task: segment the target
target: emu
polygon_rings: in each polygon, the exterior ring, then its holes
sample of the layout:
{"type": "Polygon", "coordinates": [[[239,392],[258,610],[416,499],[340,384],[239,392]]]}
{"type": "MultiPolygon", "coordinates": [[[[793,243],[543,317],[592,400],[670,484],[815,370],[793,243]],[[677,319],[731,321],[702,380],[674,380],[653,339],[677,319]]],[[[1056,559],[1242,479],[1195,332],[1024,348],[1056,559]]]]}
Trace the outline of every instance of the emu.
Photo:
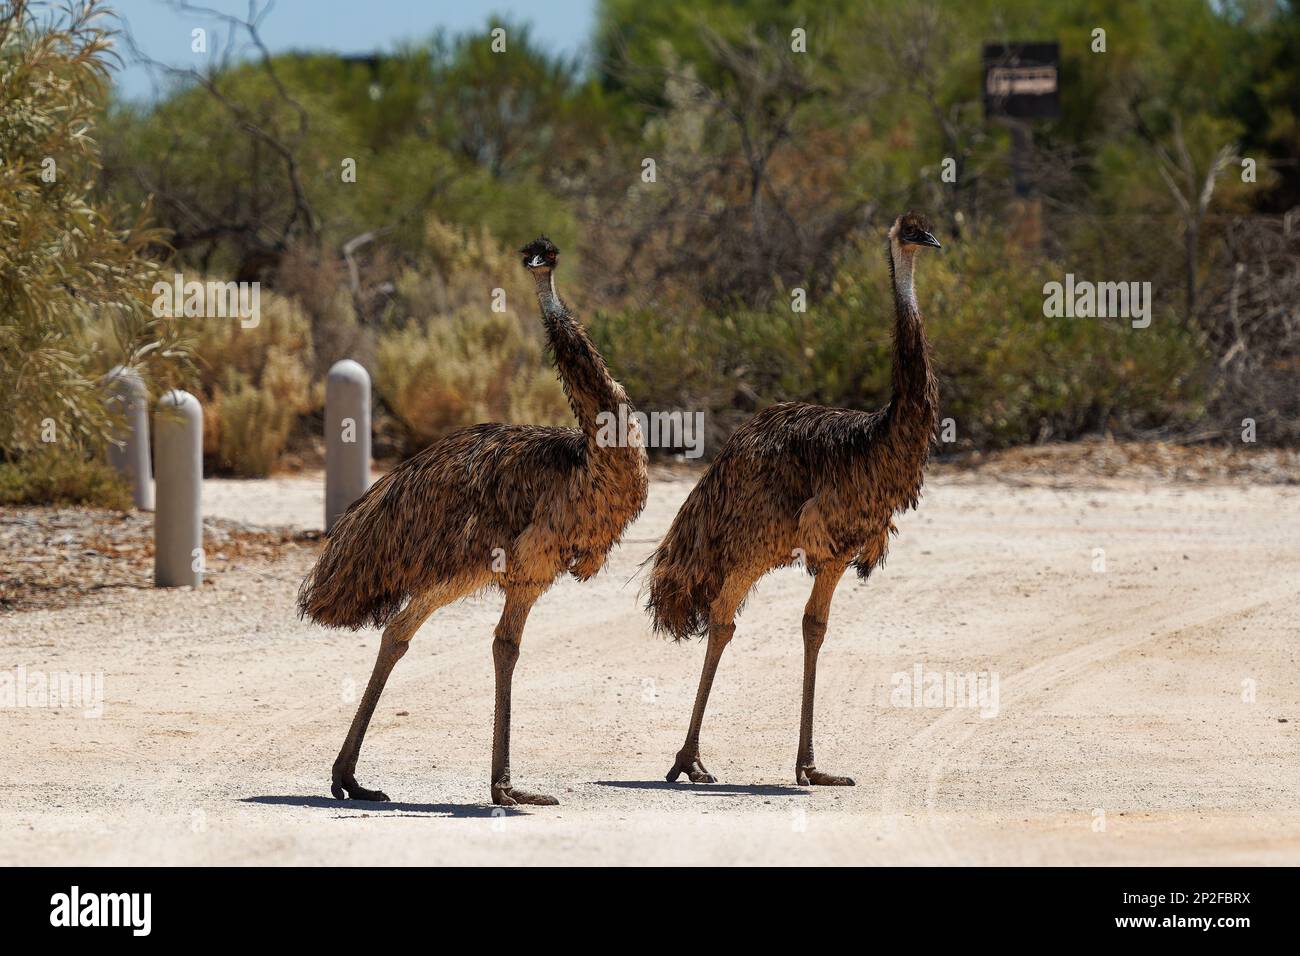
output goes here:
{"type": "Polygon", "coordinates": [[[535,284],[548,345],[579,429],[491,423],[457,430],[392,470],[355,502],[339,520],[299,594],[299,612],[326,626],[356,629],[369,624],[384,628],[374,670],[331,773],[334,797],[386,802],[387,794],[358,786],[355,772],[362,741],[387,678],[423,622],[438,608],[493,586],[505,592],[505,604],[492,644],[496,685],[490,789],[493,803],[554,805],[557,799],[514,787],[509,766],[511,684],[526,618],[534,602],[566,571],[583,582],[600,571],[610,550],[644,506],[647,492],[647,457],[638,429],[631,427],[625,443],[614,445],[598,440],[598,418],[631,404],[586,333],[556,292],[554,277],[559,250],[544,236],[519,250],[535,284]]]}
{"type": "Polygon", "coordinates": [[[909,212],[897,218],[888,232],[887,248],[895,306],[892,400],[883,408],[871,413],[799,403],[774,404],[736,430],[684,503],[654,555],[647,606],[657,631],[679,640],[707,632],[707,651],[685,742],[666,778],[671,783],[685,772],[692,783],[716,783],[700,759],[699,734],[718,663],[735,630],[734,619],[755,583],[769,571],[792,564],[801,556],[815,581],[802,620],[804,659],[801,717],[795,776],[798,785],[854,785],[851,778],[822,772],[815,765],[812,728],[817,657],[825,636],[834,588],[850,564],[864,580],[885,559],[895,514],[917,506],[936,419],[938,394],[913,284],[914,258],[921,247],[941,248],[926,218],[909,212]]]}

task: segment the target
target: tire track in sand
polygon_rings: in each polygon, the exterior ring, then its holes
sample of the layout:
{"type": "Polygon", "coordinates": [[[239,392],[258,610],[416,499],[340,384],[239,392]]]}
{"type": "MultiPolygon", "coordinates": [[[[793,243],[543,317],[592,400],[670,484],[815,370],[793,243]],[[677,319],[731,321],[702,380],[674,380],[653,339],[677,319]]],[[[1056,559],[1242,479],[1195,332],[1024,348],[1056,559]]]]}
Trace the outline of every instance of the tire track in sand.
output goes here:
{"type": "MultiPolygon", "coordinates": [[[[1075,681],[1119,655],[1143,645],[1194,628],[1225,622],[1275,604],[1294,607],[1300,591],[1293,586],[1276,583],[1271,587],[1246,595],[1213,600],[1188,609],[1183,603],[1186,595],[1172,594],[1147,610],[1147,617],[1119,631],[1061,652],[1012,674],[1000,676],[1000,711],[1010,706],[1026,710],[1063,682],[1075,681]]],[[[929,863],[954,863],[960,859],[936,813],[940,791],[954,756],[969,747],[982,730],[993,730],[996,724],[967,709],[951,708],[909,739],[902,753],[890,765],[881,802],[887,825],[894,829],[898,817],[916,808],[900,791],[907,767],[925,768],[924,815],[915,816],[920,828],[915,836],[929,863]]]]}

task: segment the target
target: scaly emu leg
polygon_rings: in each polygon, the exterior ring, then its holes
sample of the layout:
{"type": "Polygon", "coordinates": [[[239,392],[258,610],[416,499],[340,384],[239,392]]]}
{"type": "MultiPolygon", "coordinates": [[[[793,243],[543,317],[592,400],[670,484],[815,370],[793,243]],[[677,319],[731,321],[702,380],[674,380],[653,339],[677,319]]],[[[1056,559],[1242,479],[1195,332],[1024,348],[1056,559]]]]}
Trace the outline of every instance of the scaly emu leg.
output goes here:
{"type": "Polygon", "coordinates": [[[512,806],[516,804],[555,805],[559,802],[555,797],[532,793],[512,787],[509,762],[512,678],[514,668],[519,656],[522,633],[529,611],[543,589],[537,586],[507,586],[505,607],[496,629],[493,645],[496,692],[494,716],[491,779],[491,794],[494,805],[512,806]]]}
{"type": "Polygon", "coordinates": [[[394,665],[406,653],[411,638],[431,613],[443,604],[432,591],[412,598],[408,605],[385,627],[373,671],[351,726],[333,766],[331,793],[338,799],[348,798],[371,801],[388,801],[389,797],[381,791],[365,789],[359,786],[355,778],[355,771],[361,746],[373,713],[394,665]]]}
{"type": "Polygon", "coordinates": [[[723,587],[721,596],[716,600],[710,610],[709,633],[706,654],[688,731],[684,745],[677,755],[673,766],[666,776],[668,782],[674,782],[684,772],[692,783],[717,783],[716,779],[702,764],[699,749],[699,734],[716,670],[722,654],[735,633],[734,617],[739,601],[737,591],[741,596],[748,591],[748,585],[743,586],[729,581],[723,587]]]}
{"type": "Polygon", "coordinates": [[[845,564],[822,566],[816,576],[813,591],[806,606],[802,622],[804,645],[804,666],[799,746],[796,761],[796,784],[801,785],[831,785],[854,786],[852,778],[824,773],[815,767],[812,735],[816,672],[818,654],[825,637],[829,610],[834,591],[845,569],[845,564]]]}

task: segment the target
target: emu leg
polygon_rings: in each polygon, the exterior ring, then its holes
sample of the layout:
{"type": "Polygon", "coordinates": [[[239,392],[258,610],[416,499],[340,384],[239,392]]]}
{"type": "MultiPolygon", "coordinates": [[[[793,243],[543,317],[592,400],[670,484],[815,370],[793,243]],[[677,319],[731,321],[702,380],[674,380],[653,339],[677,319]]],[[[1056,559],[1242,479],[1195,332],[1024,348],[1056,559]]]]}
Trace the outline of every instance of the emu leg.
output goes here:
{"type": "Polygon", "coordinates": [[[388,801],[389,797],[381,791],[361,788],[354,777],[361,746],[373,713],[394,665],[407,651],[410,639],[436,607],[441,605],[430,595],[421,595],[414,599],[385,628],[373,671],[351,726],[333,766],[331,793],[338,799],[348,798],[371,801],[388,801]]]}
{"type": "Polygon", "coordinates": [[[675,782],[681,773],[686,773],[691,783],[715,783],[716,779],[702,764],[699,751],[699,735],[712,684],[721,655],[734,634],[735,626],[729,621],[725,623],[711,623],[706,654],[689,728],[684,745],[677,755],[674,765],[666,776],[668,782],[675,782]]]}
{"type": "Polygon", "coordinates": [[[512,806],[516,804],[555,805],[559,802],[555,797],[533,793],[516,788],[511,784],[509,763],[512,679],[514,668],[519,656],[522,633],[528,613],[540,593],[540,588],[508,588],[505,607],[495,633],[493,644],[493,655],[495,670],[496,697],[494,714],[491,780],[491,794],[494,805],[512,806]]]}
{"type": "Polygon", "coordinates": [[[361,746],[373,713],[391,670],[408,648],[410,642],[395,640],[390,628],[385,630],[373,671],[356,714],[332,770],[332,795],[339,799],[347,798],[371,801],[389,801],[389,797],[381,791],[369,790],[359,786],[355,778],[355,770],[361,746]]]}
{"type": "Polygon", "coordinates": [[[815,767],[813,747],[813,717],[817,661],[820,648],[825,638],[829,609],[834,590],[846,565],[837,565],[824,568],[817,574],[812,594],[806,606],[803,619],[804,665],[799,746],[796,761],[796,784],[801,785],[839,785],[854,786],[852,778],[824,773],[815,767]]]}

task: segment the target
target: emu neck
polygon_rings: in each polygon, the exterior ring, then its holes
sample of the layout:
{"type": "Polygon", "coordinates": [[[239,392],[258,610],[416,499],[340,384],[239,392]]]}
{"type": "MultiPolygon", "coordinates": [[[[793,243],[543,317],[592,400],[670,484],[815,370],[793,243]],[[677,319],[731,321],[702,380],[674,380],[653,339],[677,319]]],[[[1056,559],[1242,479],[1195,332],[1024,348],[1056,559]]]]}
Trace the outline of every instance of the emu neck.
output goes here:
{"type": "Polygon", "coordinates": [[[896,313],[892,370],[892,398],[890,408],[890,434],[912,448],[922,447],[927,453],[937,415],[938,399],[922,317],[918,307],[913,281],[915,255],[891,244],[889,257],[896,313]]]}
{"type": "Polygon", "coordinates": [[[584,329],[572,315],[556,291],[553,271],[539,270],[533,275],[547,339],[563,387],[574,414],[589,443],[594,442],[601,425],[599,418],[604,411],[617,417],[622,405],[625,415],[630,408],[626,394],[622,388],[610,375],[602,358],[584,329]]]}

